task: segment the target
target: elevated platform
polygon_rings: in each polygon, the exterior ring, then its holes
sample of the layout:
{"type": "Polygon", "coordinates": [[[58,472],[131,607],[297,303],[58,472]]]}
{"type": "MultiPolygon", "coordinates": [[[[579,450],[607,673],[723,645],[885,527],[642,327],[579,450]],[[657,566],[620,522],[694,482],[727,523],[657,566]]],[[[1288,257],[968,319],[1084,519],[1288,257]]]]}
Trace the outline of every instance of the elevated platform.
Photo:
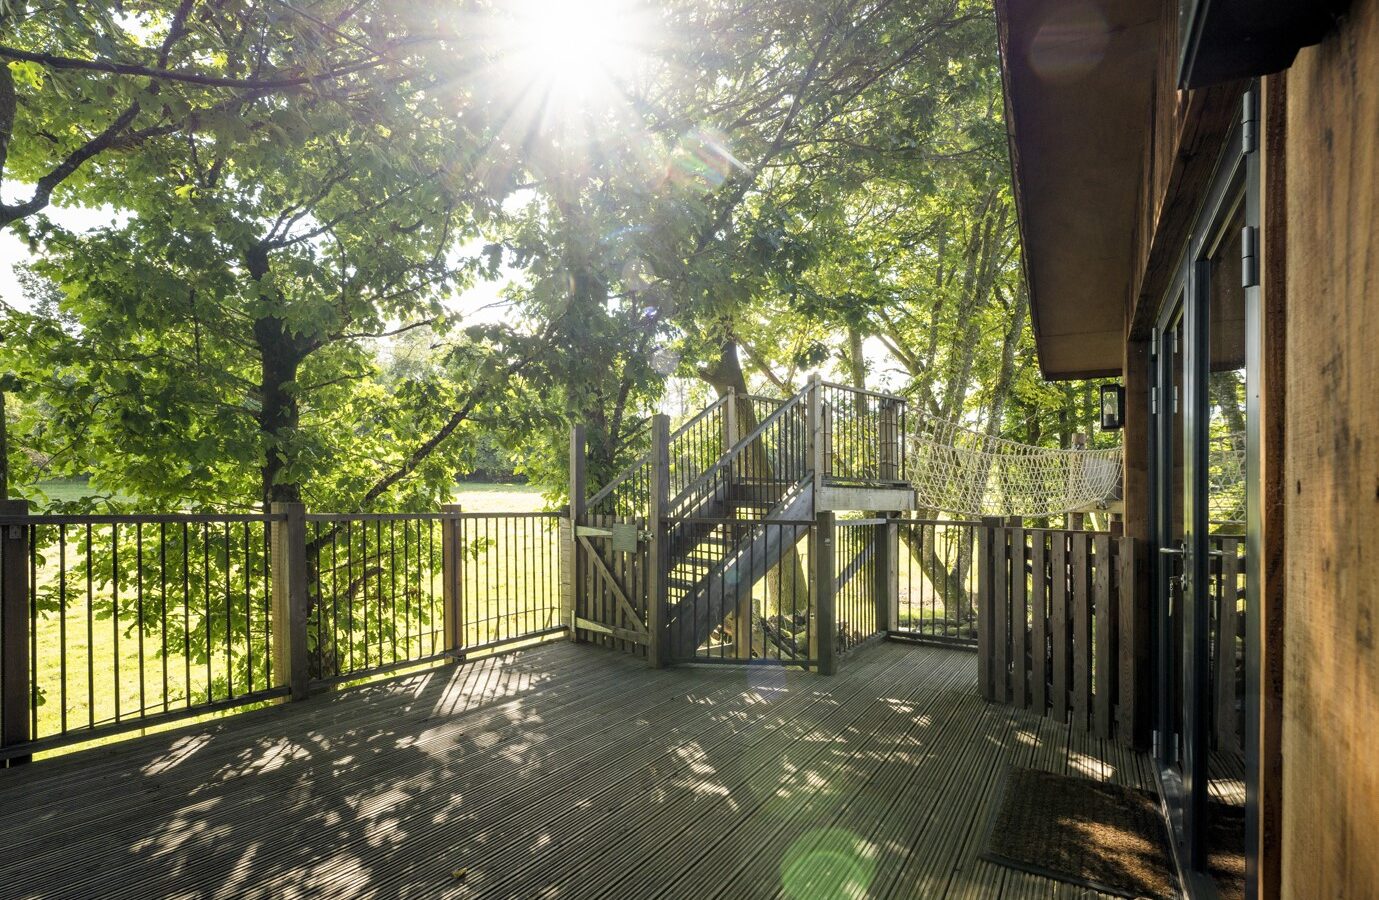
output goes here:
{"type": "Polygon", "coordinates": [[[809,874],[839,873],[838,854],[853,861],[845,873],[869,897],[1089,897],[1088,891],[992,865],[978,857],[1003,773],[1015,764],[1150,788],[1150,761],[1113,742],[1098,740],[1036,715],[981,701],[976,684],[975,653],[883,643],[866,650],[833,680],[779,668],[652,670],[627,657],[562,643],[254,712],[71,757],[0,771],[0,880],[9,898],[430,897],[592,898],[829,896],[809,874]]]}

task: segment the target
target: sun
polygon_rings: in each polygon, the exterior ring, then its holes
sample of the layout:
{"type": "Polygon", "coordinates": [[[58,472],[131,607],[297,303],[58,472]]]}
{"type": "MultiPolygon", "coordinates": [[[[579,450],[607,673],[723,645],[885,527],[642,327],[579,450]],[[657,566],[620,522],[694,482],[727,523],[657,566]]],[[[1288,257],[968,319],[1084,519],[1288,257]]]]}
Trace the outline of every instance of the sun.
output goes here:
{"type": "Polygon", "coordinates": [[[500,55],[506,78],[525,95],[539,97],[548,107],[585,109],[613,103],[634,89],[649,60],[648,45],[650,30],[644,5],[632,0],[517,0],[507,3],[501,37],[500,55]]]}

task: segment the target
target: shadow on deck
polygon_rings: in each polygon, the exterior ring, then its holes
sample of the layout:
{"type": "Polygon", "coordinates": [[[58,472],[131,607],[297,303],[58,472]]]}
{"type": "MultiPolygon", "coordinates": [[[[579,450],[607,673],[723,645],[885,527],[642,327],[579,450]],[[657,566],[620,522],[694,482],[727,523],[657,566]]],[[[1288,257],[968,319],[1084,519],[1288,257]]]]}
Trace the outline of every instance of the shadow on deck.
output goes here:
{"type": "Polygon", "coordinates": [[[834,679],[770,668],[652,670],[608,652],[561,643],[316,698],[0,773],[0,881],[8,897],[733,897],[1084,897],[1088,892],[978,860],[1002,773],[1014,763],[1149,788],[1153,779],[1147,758],[1034,715],[984,703],[977,694],[975,653],[884,643],[850,658],[834,679]]]}

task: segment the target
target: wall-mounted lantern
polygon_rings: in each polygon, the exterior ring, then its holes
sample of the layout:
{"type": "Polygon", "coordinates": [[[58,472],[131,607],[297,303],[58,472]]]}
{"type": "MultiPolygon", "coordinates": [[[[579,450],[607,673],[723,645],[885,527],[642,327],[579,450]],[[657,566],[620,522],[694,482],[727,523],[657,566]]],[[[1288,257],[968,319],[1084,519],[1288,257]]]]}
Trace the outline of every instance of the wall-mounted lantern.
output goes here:
{"type": "Polygon", "coordinates": [[[1103,431],[1113,431],[1121,429],[1124,424],[1125,391],[1122,385],[1111,383],[1100,385],[1100,426],[1103,431]]]}

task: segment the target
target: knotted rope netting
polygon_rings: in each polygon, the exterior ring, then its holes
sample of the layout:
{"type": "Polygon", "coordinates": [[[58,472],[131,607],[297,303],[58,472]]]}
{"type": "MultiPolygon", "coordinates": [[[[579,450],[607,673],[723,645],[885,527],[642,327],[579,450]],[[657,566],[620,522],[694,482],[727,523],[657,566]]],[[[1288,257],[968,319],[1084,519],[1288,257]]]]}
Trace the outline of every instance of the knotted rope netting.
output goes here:
{"type": "Polygon", "coordinates": [[[1122,470],[1122,449],[1099,450],[1043,448],[992,436],[953,423],[922,419],[907,435],[907,476],[916,490],[919,506],[956,515],[1040,517],[1101,508],[1119,495],[1122,470]]]}

